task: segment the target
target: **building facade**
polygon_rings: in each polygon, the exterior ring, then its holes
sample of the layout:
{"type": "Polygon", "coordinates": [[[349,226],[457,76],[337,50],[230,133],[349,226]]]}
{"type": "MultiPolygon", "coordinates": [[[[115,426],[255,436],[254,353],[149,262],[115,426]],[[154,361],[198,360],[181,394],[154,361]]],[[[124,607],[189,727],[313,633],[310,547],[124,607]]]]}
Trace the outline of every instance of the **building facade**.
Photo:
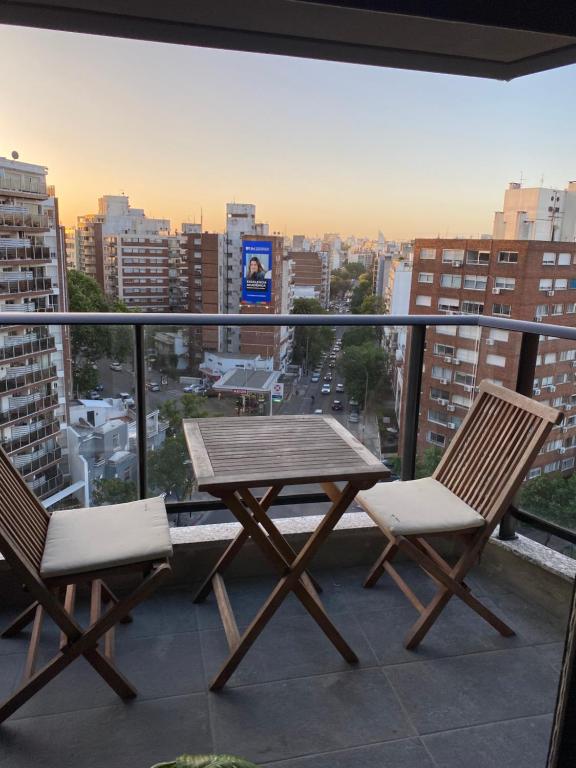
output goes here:
{"type": "Polygon", "coordinates": [[[495,213],[493,235],[494,239],[539,240],[553,242],[574,242],[576,238],[576,181],[571,181],[565,190],[541,187],[527,188],[518,183],[511,183],[505,193],[503,210],[495,213]]]}
{"type": "MultiPolygon", "coordinates": [[[[63,490],[67,471],[63,431],[67,419],[66,404],[70,386],[70,352],[67,330],[59,326],[27,324],[23,321],[18,325],[0,326],[0,443],[31,489],[49,506],[51,498],[63,490]]],[[[66,265],[63,239],[58,214],[58,205],[52,189],[46,186],[47,169],[42,166],[0,158],[0,311],[45,312],[47,323],[53,311],[67,311],[66,265]]]]}
{"type": "Polygon", "coordinates": [[[324,308],[328,308],[329,301],[330,281],[329,256],[327,252],[303,251],[294,251],[288,251],[288,257],[292,263],[293,294],[295,299],[300,298],[306,298],[315,299],[321,303],[324,308]]]}
{"type": "MultiPolygon", "coordinates": [[[[530,473],[531,478],[549,472],[573,472],[576,452],[576,343],[546,337],[546,322],[569,326],[576,325],[576,244],[572,242],[549,242],[522,240],[506,240],[416,239],[410,301],[410,314],[480,314],[498,317],[542,322],[542,333],[534,387],[534,398],[566,412],[564,424],[554,429],[530,473]]],[[[443,448],[447,446],[471,404],[481,380],[487,379],[510,388],[515,389],[520,347],[520,335],[505,330],[445,325],[429,329],[422,382],[419,452],[432,445],[443,448]]]]}

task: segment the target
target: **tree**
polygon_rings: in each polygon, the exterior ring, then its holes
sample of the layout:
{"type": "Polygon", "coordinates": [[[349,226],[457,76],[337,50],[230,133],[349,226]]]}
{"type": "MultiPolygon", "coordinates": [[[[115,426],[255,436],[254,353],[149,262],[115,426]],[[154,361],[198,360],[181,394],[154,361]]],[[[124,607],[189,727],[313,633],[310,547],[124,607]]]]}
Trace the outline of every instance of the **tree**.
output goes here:
{"type": "Polygon", "coordinates": [[[98,384],[98,371],[93,368],[91,364],[87,363],[81,364],[74,364],[73,360],[74,372],[74,385],[76,392],[83,392],[87,393],[93,391],[98,384]]]}
{"type": "Polygon", "coordinates": [[[386,369],[387,357],[384,351],[369,341],[359,346],[353,346],[343,347],[342,354],[338,367],[344,379],[349,396],[357,400],[365,407],[367,398],[378,388],[386,369]]]}
{"type": "Polygon", "coordinates": [[[124,503],[134,501],[137,497],[137,493],[136,484],[132,481],[125,481],[118,478],[112,479],[104,479],[96,480],[93,485],[93,501],[96,506],[124,503]]]}
{"type": "Polygon", "coordinates": [[[151,490],[173,494],[179,499],[185,498],[191,491],[193,484],[193,479],[189,457],[183,433],[181,432],[174,436],[167,437],[162,446],[155,450],[148,452],[147,458],[148,478],[148,485],[151,490]]]}
{"type": "MultiPolygon", "coordinates": [[[[323,351],[329,350],[334,335],[328,326],[295,326],[294,341],[292,356],[292,363],[304,366],[307,370],[317,364],[323,351]]],[[[326,314],[326,311],[316,299],[301,299],[294,300],[292,314],[326,314]]]]}
{"type": "MultiPolygon", "coordinates": [[[[443,453],[441,449],[437,446],[431,446],[425,449],[423,453],[416,458],[415,479],[418,479],[431,476],[439,463],[443,453]]],[[[393,455],[388,459],[391,463],[393,471],[400,476],[401,473],[401,458],[397,455],[393,455]]]]}
{"type": "Polygon", "coordinates": [[[364,301],[372,292],[372,287],[370,281],[367,279],[361,279],[358,284],[353,290],[350,305],[351,312],[358,315],[361,311],[361,307],[364,301]]]}
{"type": "Polygon", "coordinates": [[[518,499],[520,508],[533,513],[561,526],[576,529],[576,474],[566,478],[558,474],[550,474],[536,478],[525,483],[520,490],[518,499]]]}
{"type": "Polygon", "coordinates": [[[202,398],[194,394],[185,394],[178,400],[170,400],[165,402],[160,406],[159,413],[161,419],[167,422],[172,434],[175,434],[181,430],[182,419],[187,418],[202,418],[207,416],[207,411],[204,411],[202,398]]]}
{"type": "Polygon", "coordinates": [[[345,331],[342,336],[342,345],[343,349],[350,347],[356,347],[368,343],[377,344],[377,334],[375,329],[370,326],[357,326],[359,327],[350,328],[345,331]]]}
{"type": "Polygon", "coordinates": [[[359,314],[386,314],[386,304],[384,300],[381,296],[377,296],[373,294],[370,294],[365,296],[360,305],[359,310],[359,314]]]}

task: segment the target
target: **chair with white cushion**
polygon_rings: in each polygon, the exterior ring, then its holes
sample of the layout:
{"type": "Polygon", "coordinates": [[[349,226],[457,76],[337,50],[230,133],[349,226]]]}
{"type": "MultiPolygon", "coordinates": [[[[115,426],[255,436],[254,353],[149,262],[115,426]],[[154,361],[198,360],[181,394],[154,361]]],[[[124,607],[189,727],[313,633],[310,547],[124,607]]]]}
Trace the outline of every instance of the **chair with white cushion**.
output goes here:
{"type": "Polygon", "coordinates": [[[405,638],[405,648],[412,649],[418,646],[453,595],[458,597],[504,636],[514,635],[514,631],[474,597],[464,580],[471,567],[477,562],[486,543],[510,505],[515,494],[553,426],[561,421],[562,413],[514,392],[485,381],[480,384],[479,394],[431,477],[405,482],[381,483],[357,495],[357,501],[380,528],[389,541],[363,585],[371,588],[386,571],[421,615],[405,638]],[[416,562],[439,586],[434,597],[425,607],[391,563],[397,552],[403,552],[416,562]],[[463,547],[455,564],[450,564],[430,543],[434,537],[457,539],[463,547]]]}
{"type": "Polygon", "coordinates": [[[29,489],[4,452],[0,448],[0,552],[35,601],[1,635],[10,638],[32,622],[31,637],[21,685],[0,707],[1,723],[79,656],[83,656],[121,698],[133,698],[137,691],[119,672],[113,661],[114,630],[116,623],[130,621],[130,611],[151,594],[171,570],[168,562],[172,549],[165,507],[162,499],[155,498],[110,506],[47,512],[29,489]],[[44,615],[49,616],[61,630],[59,650],[51,660],[36,672],[36,664],[44,615]],[[106,582],[110,576],[139,571],[142,577],[137,586],[128,596],[118,599],[106,582]],[[77,585],[87,583],[91,590],[89,627],[83,628],[73,616],[77,585]],[[98,645],[103,639],[103,651],[98,645]]]}

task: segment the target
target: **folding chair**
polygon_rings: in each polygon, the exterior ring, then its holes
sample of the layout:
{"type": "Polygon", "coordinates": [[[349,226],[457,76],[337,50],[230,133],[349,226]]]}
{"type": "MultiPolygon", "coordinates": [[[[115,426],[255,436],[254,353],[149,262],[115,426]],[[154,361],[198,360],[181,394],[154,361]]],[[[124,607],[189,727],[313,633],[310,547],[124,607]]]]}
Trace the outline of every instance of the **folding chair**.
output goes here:
{"type": "Polygon", "coordinates": [[[0,724],[79,656],[83,656],[121,698],[133,698],[137,691],[119,672],[113,661],[114,629],[118,622],[130,621],[130,611],[151,594],[160,582],[171,571],[167,558],[173,553],[163,499],[156,498],[111,506],[58,511],[49,515],[29,489],[4,452],[0,448],[0,552],[35,601],[2,633],[3,638],[13,636],[29,624],[33,624],[21,686],[0,707],[0,724]],[[36,672],[36,665],[44,615],[49,616],[61,630],[59,650],[51,660],[36,672]],[[135,571],[142,573],[142,580],[128,596],[119,599],[106,584],[108,577],[135,571]],[[85,630],[73,617],[77,585],[90,583],[90,624],[85,630]],[[110,604],[102,613],[102,602],[110,604]],[[103,639],[104,650],[100,650],[99,643],[103,639]]]}
{"type": "Polygon", "coordinates": [[[358,494],[357,500],[387,537],[388,543],[363,585],[372,588],[385,570],[421,615],[405,638],[405,648],[414,649],[421,642],[452,596],[457,596],[504,636],[512,636],[514,631],[474,597],[463,579],[478,560],[486,543],[508,508],[516,492],[554,424],[561,423],[562,413],[510,390],[482,381],[478,396],[431,477],[406,482],[384,483],[358,494]],[[438,590],[428,606],[422,603],[391,563],[399,551],[409,556],[438,584],[438,590]],[[459,539],[465,546],[455,565],[449,564],[432,545],[428,539],[435,536],[459,539]]]}

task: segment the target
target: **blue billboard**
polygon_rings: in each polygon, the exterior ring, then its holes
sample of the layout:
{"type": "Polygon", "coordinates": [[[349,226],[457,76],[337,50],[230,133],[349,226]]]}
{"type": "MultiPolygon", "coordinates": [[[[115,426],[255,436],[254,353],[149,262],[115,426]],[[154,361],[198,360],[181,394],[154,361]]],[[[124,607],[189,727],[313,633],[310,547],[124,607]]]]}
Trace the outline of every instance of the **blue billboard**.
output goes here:
{"type": "Polygon", "coordinates": [[[272,277],[272,241],[246,240],[242,244],[242,303],[271,303],[272,277]]]}

